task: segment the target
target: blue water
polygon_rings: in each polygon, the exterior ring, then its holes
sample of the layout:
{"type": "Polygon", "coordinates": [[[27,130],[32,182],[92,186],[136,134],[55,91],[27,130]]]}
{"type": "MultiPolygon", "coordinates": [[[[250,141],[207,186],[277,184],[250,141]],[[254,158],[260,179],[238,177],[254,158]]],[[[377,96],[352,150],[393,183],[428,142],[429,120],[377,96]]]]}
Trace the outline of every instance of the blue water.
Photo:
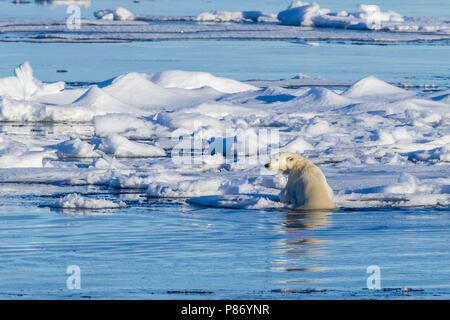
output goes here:
{"type": "Polygon", "coordinates": [[[450,283],[448,259],[448,247],[450,224],[448,209],[422,208],[300,213],[284,211],[230,210],[187,206],[182,200],[153,200],[139,194],[112,194],[103,190],[84,190],[101,197],[121,199],[129,205],[127,209],[108,211],[63,211],[46,207],[52,199],[31,194],[41,186],[30,186],[29,194],[19,185],[2,185],[2,191],[21,189],[22,196],[2,197],[0,212],[0,255],[3,261],[0,265],[0,298],[29,299],[65,298],[186,299],[397,299],[450,299],[450,283]],[[381,272],[381,290],[367,290],[367,266],[377,265],[381,272]],[[81,289],[68,290],[66,268],[70,265],[79,266],[81,273],[81,289]]]}
{"type": "Polygon", "coordinates": [[[187,41],[137,42],[126,43],[78,44],[64,43],[43,44],[37,43],[0,43],[0,77],[10,76],[16,66],[29,60],[37,78],[48,82],[60,80],[66,81],[97,82],[129,72],[151,72],[169,70],[207,71],[216,75],[241,80],[259,79],[270,80],[289,79],[296,76],[299,72],[332,80],[356,81],[372,74],[385,81],[421,85],[425,84],[434,85],[442,89],[448,87],[449,62],[447,58],[450,54],[450,47],[445,43],[434,44],[414,43],[398,44],[385,46],[377,45],[356,45],[351,43],[323,42],[318,48],[287,41],[244,41],[228,40],[224,41],[202,40],[187,41]],[[60,69],[66,69],[68,73],[56,73],[60,69]]]}

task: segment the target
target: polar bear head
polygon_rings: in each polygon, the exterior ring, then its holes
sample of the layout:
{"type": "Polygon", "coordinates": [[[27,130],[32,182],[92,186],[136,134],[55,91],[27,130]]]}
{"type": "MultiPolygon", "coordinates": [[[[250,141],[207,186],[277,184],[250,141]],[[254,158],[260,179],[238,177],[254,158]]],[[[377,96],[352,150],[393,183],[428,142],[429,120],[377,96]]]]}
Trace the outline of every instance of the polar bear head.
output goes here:
{"type": "Polygon", "coordinates": [[[276,157],[272,159],[267,163],[265,165],[266,168],[283,173],[287,173],[288,174],[294,170],[299,170],[303,168],[306,164],[307,160],[299,155],[292,153],[281,153],[276,157]]]}

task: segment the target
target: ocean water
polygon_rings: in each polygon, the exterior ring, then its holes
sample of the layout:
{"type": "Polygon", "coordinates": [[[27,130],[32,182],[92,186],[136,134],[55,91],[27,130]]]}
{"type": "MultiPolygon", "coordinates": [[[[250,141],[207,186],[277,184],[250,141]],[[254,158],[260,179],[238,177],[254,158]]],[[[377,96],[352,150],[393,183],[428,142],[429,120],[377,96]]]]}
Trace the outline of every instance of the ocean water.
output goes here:
{"type": "MultiPolygon", "coordinates": [[[[2,197],[0,234],[2,263],[0,273],[2,288],[0,296],[5,299],[113,299],[117,298],[132,299],[449,299],[448,238],[450,224],[447,208],[368,209],[364,210],[323,212],[295,212],[271,210],[237,210],[188,206],[180,200],[155,200],[138,193],[115,192],[92,188],[78,188],[92,196],[120,199],[128,204],[128,209],[89,211],[50,209],[51,196],[39,194],[40,185],[2,184],[2,197]],[[68,290],[66,269],[73,264],[80,267],[81,289],[68,290]],[[366,271],[369,266],[379,266],[381,290],[367,289],[367,279],[372,275],[366,271]]],[[[45,187],[46,193],[68,191],[61,187],[45,187]]]]}
{"type": "MultiPolygon", "coordinates": [[[[142,190],[124,189],[57,183],[35,183],[16,181],[0,183],[0,299],[450,299],[449,237],[450,231],[449,208],[444,206],[343,209],[327,212],[294,212],[283,209],[250,210],[201,207],[186,203],[185,199],[160,199],[148,197],[142,190]],[[127,207],[118,209],[72,210],[55,208],[54,203],[63,195],[75,192],[82,193],[92,198],[126,202],[127,207]],[[67,267],[79,266],[81,289],[72,289],[66,284],[70,277],[67,267]],[[380,289],[371,290],[367,286],[370,265],[380,269],[380,289]]],[[[303,41],[281,40],[211,40],[136,41],[113,43],[64,43],[0,42],[0,77],[9,76],[17,65],[30,60],[36,77],[46,82],[65,81],[76,87],[105,80],[129,72],[151,72],[175,69],[210,72],[216,75],[243,81],[289,79],[300,73],[332,80],[355,81],[371,74],[387,82],[417,85],[433,85],[432,90],[449,89],[449,40],[387,43],[318,39],[319,46],[306,45],[303,41]],[[69,72],[58,73],[61,68],[69,72]]],[[[91,19],[94,10],[124,6],[136,14],[195,15],[204,11],[225,10],[260,10],[277,13],[288,5],[288,1],[175,1],[144,1],[138,4],[116,0],[94,1],[82,9],[82,17],[91,19]]],[[[1,123],[2,134],[53,140],[63,133],[78,132],[90,138],[93,131],[92,125],[78,124],[67,128],[65,124],[39,123],[1,123]]],[[[0,0],[0,19],[64,19],[67,15],[65,6],[45,5],[41,0],[17,6],[8,0],[0,0]]],[[[449,6],[447,0],[405,2],[371,1],[385,10],[393,10],[406,15],[448,16],[449,6]]],[[[320,6],[336,10],[354,10],[360,2],[349,1],[319,1],[320,6]]],[[[371,179],[367,174],[360,179],[371,179]]],[[[9,169],[0,169],[2,175],[9,169]]]]}
{"type": "Polygon", "coordinates": [[[207,71],[216,75],[243,81],[255,79],[260,80],[270,80],[289,79],[300,73],[332,80],[355,81],[367,76],[373,75],[388,82],[417,85],[432,85],[439,89],[448,89],[448,62],[445,58],[450,54],[448,43],[409,43],[385,45],[324,42],[317,48],[298,43],[287,41],[189,40],[191,41],[168,41],[94,44],[76,43],[2,43],[0,77],[10,76],[14,67],[29,60],[38,78],[48,82],[58,81],[94,83],[129,72],[151,72],[169,70],[207,71]],[[67,73],[56,73],[61,69],[67,70],[67,73]]]}

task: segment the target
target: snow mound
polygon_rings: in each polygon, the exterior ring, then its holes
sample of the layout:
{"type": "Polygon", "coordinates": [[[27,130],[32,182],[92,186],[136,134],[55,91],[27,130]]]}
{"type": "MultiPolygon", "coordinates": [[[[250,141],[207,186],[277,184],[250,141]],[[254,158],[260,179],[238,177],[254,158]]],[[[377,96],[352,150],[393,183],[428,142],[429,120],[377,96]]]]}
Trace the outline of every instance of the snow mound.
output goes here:
{"type": "Polygon", "coordinates": [[[224,11],[216,11],[212,12],[204,12],[195,17],[195,20],[199,22],[276,22],[278,21],[275,14],[268,13],[264,13],[260,11],[240,11],[236,12],[224,11]]]}
{"type": "Polygon", "coordinates": [[[171,88],[194,89],[207,86],[224,93],[231,93],[242,92],[252,90],[258,90],[259,88],[234,80],[221,77],[217,77],[207,72],[194,72],[175,70],[169,70],[171,71],[166,71],[149,74],[148,79],[153,82],[165,88],[171,88]]]}
{"type": "Polygon", "coordinates": [[[125,208],[126,204],[122,201],[118,203],[104,199],[94,199],[83,196],[79,194],[73,193],[74,194],[69,194],[59,199],[55,206],[56,207],[67,209],[106,209],[121,208],[125,208]]]}
{"type": "Polygon", "coordinates": [[[406,90],[397,87],[380,80],[373,76],[369,76],[360,80],[356,82],[345,91],[342,95],[349,98],[356,98],[372,96],[401,95],[411,95],[412,93],[406,90]]]}
{"type": "Polygon", "coordinates": [[[73,102],[71,106],[77,106],[88,107],[94,109],[96,114],[112,113],[116,112],[120,112],[130,107],[127,105],[116,99],[97,86],[93,85],[82,95],[73,102]]]}
{"type": "Polygon", "coordinates": [[[125,102],[129,105],[135,106],[143,108],[167,106],[172,106],[177,104],[186,105],[186,96],[175,93],[152,82],[147,79],[147,75],[133,72],[127,74],[121,75],[98,86],[107,93],[118,100],[125,102]]]}
{"type": "MultiPolygon", "coordinates": [[[[306,93],[294,99],[293,102],[297,103],[301,102],[303,104],[318,107],[331,107],[346,106],[355,102],[347,97],[339,95],[328,89],[319,87],[314,87],[309,89],[306,93]]],[[[311,109],[308,106],[307,109],[311,109]]]]}

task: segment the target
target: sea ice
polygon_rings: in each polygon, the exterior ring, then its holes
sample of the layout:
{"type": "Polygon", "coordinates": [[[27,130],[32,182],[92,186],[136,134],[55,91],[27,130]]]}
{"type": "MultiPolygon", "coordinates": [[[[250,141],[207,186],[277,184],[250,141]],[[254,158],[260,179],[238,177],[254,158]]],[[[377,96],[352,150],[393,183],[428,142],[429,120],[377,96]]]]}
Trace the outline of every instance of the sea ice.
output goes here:
{"type": "Polygon", "coordinates": [[[123,208],[127,205],[122,201],[118,203],[111,201],[103,199],[99,199],[89,198],[85,196],[79,194],[73,193],[60,198],[54,207],[57,207],[67,209],[96,209],[119,208],[123,208]]]}
{"type": "MultiPolygon", "coordinates": [[[[0,182],[42,183],[73,186],[100,185],[105,187],[137,189],[151,197],[166,197],[185,198],[211,196],[189,202],[205,205],[260,209],[279,207],[275,197],[285,185],[286,177],[266,171],[264,164],[273,153],[289,151],[301,154],[310,159],[322,169],[335,193],[337,205],[343,207],[410,205],[445,205],[449,203],[450,121],[448,92],[422,93],[402,89],[374,77],[367,77],[356,82],[344,91],[316,87],[293,89],[270,86],[262,89],[236,81],[201,72],[169,71],[154,73],[128,73],[92,86],[74,89],[54,84],[47,85],[34,78],[29,63],[16,70],[16,77],[0,78],[0,119],[6,121],[0,137],[0,182]],[[51,126],[45,136],[33,134],[35,128],[51,126]]],[[[85,200],[72,196],[63,202],[84,204],[85,200]]]]}
{"type": "Polygon", "coordinates": [[[128,10],[124,8],[120,7],[121,8],[111,9],[107,9],[99,10],[94,13],[94,16],[99,19],[108,20],[117,20],[121,21],[126,20],[132,20],[134,19],[134,15],[128,10]]]}

